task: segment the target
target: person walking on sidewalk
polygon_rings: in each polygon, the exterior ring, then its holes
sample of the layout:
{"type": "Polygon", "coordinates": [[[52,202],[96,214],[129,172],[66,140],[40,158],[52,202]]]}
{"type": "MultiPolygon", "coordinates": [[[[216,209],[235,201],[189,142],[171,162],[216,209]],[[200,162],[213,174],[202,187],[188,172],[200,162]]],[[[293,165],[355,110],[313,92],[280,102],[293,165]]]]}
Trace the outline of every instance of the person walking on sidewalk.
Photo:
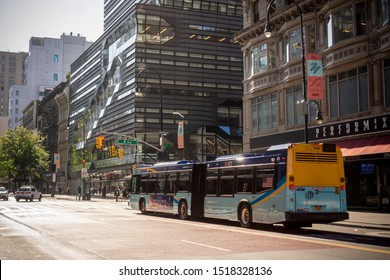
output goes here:
{"type": "Polygon", "coordinates": [[[118,188],[115,190],[115,194],[116,202],[118,202],[118,198],[120,193],[118,188]]]}
{"type": "Polygon", "coordinates": [[[106,196],[106,186],[104,186],[102,190],[102,198],[105,198],[106,196]]]}
{"type": "Polygon", "coordinates": [[[81,196],[81,186],[78,186],[78,190],[77,188],[78,192],[76,199],[77,201],[77,199],[80,200],[81,196]]]}

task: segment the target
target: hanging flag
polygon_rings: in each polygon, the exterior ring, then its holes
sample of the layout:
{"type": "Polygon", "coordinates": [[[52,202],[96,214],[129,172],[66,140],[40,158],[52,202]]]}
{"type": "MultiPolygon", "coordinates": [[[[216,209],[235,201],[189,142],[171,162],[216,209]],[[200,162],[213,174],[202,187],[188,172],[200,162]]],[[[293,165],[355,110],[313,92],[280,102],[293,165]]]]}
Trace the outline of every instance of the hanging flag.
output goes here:
{"type": "Polygon", "coordinates": [[[307,82],[308,96],[307,96],[309,100],[313,99],[318,100],[322,100],[324,96],[324,91],[323,72],[321,56],[318,54],[306,54],[306,58],[307,76],[308,77],[307,82]]]}
{"type": "Polygon", "coordinates": [[[177,139],[178,141],[178,147],[179,149],[183,149],[184,147],[184,121],[180,121],[178,124],[178,137],[177,135],[178,139],[177,139]]]}

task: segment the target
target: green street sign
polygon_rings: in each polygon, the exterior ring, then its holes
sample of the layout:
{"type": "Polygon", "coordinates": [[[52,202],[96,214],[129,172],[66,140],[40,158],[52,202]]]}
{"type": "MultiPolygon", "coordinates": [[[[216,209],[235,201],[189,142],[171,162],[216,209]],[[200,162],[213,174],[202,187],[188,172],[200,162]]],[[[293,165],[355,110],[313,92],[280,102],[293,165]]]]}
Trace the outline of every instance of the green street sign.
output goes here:
{"type": "Polygon", "coordinates": [[[136,145],[138,143],[136,139],[130,140],[122,139],[118,139],[118,144],[121,145],[136,145]]]}

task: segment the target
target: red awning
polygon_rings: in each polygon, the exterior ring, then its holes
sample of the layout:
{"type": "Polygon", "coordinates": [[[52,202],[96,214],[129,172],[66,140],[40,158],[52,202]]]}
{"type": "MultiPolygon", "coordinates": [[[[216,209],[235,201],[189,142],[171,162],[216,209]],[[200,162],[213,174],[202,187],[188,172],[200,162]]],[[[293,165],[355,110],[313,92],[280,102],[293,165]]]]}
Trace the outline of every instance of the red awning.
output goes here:
{"type": "Polygon", "coordinates": [[[385,135],[387,136],[382,136],[363,138],[351,140],[336,142],[340,147],[342,151],[343,157],[355,156],[373,154],[390,153],[390,135],[385,135]]]}

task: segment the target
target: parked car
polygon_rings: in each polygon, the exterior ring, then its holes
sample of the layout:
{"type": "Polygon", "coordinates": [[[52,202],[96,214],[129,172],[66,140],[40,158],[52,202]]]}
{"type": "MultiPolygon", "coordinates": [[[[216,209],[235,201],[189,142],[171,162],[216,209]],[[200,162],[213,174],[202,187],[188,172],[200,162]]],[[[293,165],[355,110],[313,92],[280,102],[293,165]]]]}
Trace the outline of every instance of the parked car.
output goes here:
{"type": "Polygon", "coordinates": [[[15,198],[17,202],[21,199],[25,199],[27,202],[28,200],[32,201],[37,198],[40,202],[42,198],[42,193],[39,191],[33,186],[21,186],[15,193],[15,198]]]}
{"type": "Polygon", "coordinates": [[[0,199],[1,199],[5,200],[3,201],[8,200],[9,195],[8,190],[4,187],[0,187],[0,199]]]}

